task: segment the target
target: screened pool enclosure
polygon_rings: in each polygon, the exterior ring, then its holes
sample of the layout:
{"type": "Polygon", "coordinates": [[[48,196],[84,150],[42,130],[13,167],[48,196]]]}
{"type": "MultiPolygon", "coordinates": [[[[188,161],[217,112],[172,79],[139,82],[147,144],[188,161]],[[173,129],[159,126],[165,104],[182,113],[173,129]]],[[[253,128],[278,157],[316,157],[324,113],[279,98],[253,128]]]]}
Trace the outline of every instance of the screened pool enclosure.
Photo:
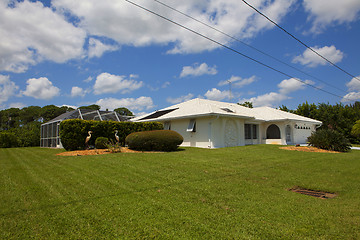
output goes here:
{"type": "Polygon", "coordinates": [[[45,147],[62,148],[59,129],[61,122],[68,119],[76,119],[91,120],[106,121],[110,120],[115,121],[127,121],[132,117],[119,115],[117,112],[111,111],[106,111],[82,109],[77,109],[63,114],[53,119],[48,122],[41,125],[40,147],[45,147]]]}

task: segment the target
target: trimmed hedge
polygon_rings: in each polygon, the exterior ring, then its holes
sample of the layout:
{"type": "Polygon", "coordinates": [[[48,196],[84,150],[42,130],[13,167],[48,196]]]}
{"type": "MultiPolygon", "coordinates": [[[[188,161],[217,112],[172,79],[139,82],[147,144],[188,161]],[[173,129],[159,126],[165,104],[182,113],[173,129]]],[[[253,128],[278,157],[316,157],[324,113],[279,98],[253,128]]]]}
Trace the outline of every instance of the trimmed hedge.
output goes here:
{"type": "Polygon", "coordinates": [[[133,133],[126,137],[125,142],[129,147],[130,149],[142,151],[173,151],[177,149],[179,145],[183,142],[183,137],[178,133],[174,131],[170,130],[154,130],[156,131],[151,131],[137,132],[133,133]]]}
{"type": "Polygon", "coordinates": [[[351,146],[350,141],[346,138],[340,133],[334,130],[330,129],[321,129],[317,131],[313,133],[312,133],[310,137],[308,137],[308,141],[311,146],[317,147],[322,149],[334,151],[345,152],[349,151],[351,146]]]}
{"type": "Polygon", "coordinates": [[[92,135],[88,145],[95,145],[95,140],[99,137],[106,137],[111,141],[116,142],[115,137],[115,130],[119,130],[117,134],[119,137],[121,145],[124,145],[126,136],[134,132],[154,130],[158,130],[163,129],[162,123],[156,122],[143,122],[139,123],[135,122],[127,122],[105,121],[84,120],[76,119],[72,119],[70,120],[66,120],[61,122],[60,127],[60,134],[61,142],[63,146],[66,150],[78,150],[85,149],[85,140],[88,135],[88,131],[92,131],[92,135]]]}

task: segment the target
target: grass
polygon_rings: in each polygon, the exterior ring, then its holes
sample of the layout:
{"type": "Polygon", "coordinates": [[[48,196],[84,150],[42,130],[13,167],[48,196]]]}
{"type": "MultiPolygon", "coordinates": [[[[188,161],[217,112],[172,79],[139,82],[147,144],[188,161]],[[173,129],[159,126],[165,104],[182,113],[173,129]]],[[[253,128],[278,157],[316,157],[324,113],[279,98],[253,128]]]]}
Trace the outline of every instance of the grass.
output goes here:
{"type": "Polygon", "coordinates": [[[206,149],[185,148],[180,151],[169,153],[110,154],[106,155],[65,157],[56,156],[61,150],[34,148],[0,149],[0,239],[186,239],[360,239],[360,151],[337,154],[300,152],[281,150],[277,146],[258,145],[210,150],[206,149]],[[338,193],[335,199],[320,199],[288,191],[293,186],[338,193]]]}

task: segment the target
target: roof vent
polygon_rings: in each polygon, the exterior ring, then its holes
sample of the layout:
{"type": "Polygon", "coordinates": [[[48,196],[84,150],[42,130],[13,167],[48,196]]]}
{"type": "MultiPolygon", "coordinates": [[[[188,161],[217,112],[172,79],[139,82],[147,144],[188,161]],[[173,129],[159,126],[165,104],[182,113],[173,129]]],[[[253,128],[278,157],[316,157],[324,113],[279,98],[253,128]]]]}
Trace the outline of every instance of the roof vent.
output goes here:
{"type": "Polygon", "coordinates": [[[230,113],[234,113],[234,111],[228,108],[219,108],[222,110],[230,113]]]}
{"type": "Polygon", "coordinates": [[[173,111],[179,109],[177,108],[173,109],[164,110],[156,111],[156,112],[147,116],[143,118],[139,119],[140,120],[155,119],[160,117],[173,111]]]}

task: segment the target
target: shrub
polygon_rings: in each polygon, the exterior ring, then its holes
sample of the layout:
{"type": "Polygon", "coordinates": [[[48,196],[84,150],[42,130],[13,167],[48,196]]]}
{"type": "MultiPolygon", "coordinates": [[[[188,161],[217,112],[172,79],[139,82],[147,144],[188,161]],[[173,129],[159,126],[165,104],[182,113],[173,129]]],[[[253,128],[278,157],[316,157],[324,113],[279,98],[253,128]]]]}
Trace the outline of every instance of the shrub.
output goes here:
{"type": "Polygon", "coordinates": [[[131,134],[126,137],[125,142],[129,147],[134,150],[147,151],[173,151],[177,149],[179,145],[183,142],[183,137],[178,133],[174,131],[170,130],[156,130],[154,131],[150,131],[136,132],[131,134]]]}
{"type": "Polygon", "coordinates": [[[316,132],[312,133],[312,134],[308,139],[309,144],[312,146],[327,150],[343,152],[346,152],[350,150],[351,145],[348,139],[347,139],[340,133],[334,130],[330,129],[321,129],[316,132]]]}
{"type": "Polygon", "coordinates": [[[95,145],[95,140],[99,137],[104,137],[108,138],[111,142],[116,142],[115,137],[115,130],[118,130],[119,141],[121,145],[124,145],[126,136],[134,132],[143,131],[156,130],[163,129],[163,125],[158,122],[143,122],[139,123],[133,122],[100,121],[88,120],[73,119],[69,120],[61,121],[60,128],[60,134],[61,142],[63,146],[66,150],[76,150],[85,148],[85,140],[88,135],[88,131],[92,131],[92,136],[87,145],[95,145]]]}
{"type": "Polygon", "coordinates": [[[17,138],[15,134],[10,132],[0,132],[0,148],[5,148],[18,147],[19,145],[18,139],[17,138]]]}
{"type": "Polygon", "coordinates": [[[109,142],[108,138],[104,137],[98,137],[97,139],[96,137],[95,144],[95,148],[98,149],[106,149],[108,145],[109,142]]]}

